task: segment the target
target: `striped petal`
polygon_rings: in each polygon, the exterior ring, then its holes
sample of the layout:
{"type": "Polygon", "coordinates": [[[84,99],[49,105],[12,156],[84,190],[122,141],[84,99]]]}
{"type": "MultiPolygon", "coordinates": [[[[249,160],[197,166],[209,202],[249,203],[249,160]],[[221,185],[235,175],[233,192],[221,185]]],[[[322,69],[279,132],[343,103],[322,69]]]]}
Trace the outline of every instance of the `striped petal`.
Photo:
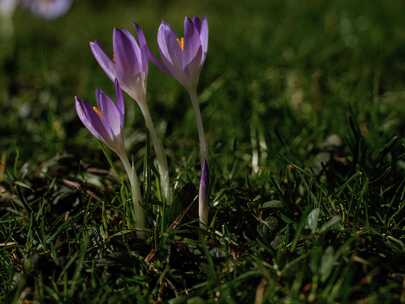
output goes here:
{"type": "Polygon", "coordinates": [[[90,48],[95,58],[101,67],[110,79],[113,80],[116,78],[116,73],[115,69],[114,64],[112,61],[105,53],[97,42],[90,42],[90,48]]]}
{"type": "Polygon", "coordinates": [[[94,113],[93,108],[87,103],[83,101],[78,97],[75,97],[75,103],[76,111],[80,119],[86,128],[97,138],[107,143],[110,141],[109,132],[105,128],[102,122],[96,113],[94,113]]]}
{"type": "Polygon", "coordinates": [[[184,68],[192,61],[193,61],[198,52],[199,48],[201,48],[201,42],[199,33],[193,22],[189,17],[185,17],[184,24],[184,38],[183,61],[183,68],[184,68]]]}
{"type": "Polygon", "coordinates": [[[162,72],[170,74],[170,73],[166,66],[160,60],[155,57],[149,48],[143,31],[139,25],[135,23],[135,29],[137,33],[137,36],[140,47],[142,49],[142,53],[146,56],[145,60],[148,61],[148,60],[158,67],[162,72]]]}
{"type": "Polygon", "coordinates": [[[121,132],[121,114],[114,103],[109,96],[107,96],[102,90],[98,89],[96,91],[96,98],[100,113],[99,116],[105,128],[110,134],[112,139],[113,138],[120,136],[121,132]]]}
{"type": "Polygon", "coordinates": [[[202,55],[202,59],[201,64],[203,64],[206,58],[208,50],[208,37],[209,33],[208,26],[208,22],[206,17],[203,17],[201,22],[200,35],[201,42],[203,54],[202,55]]]}
{"type": "Polygon", "coordinates": [[[125,103],[123,93],[119,85],[119,83],[117,79],[115,79],[115,85],[116,103],[117,109],[119,110],[121,118],[121,128],[123,128],[124,121],[125,115],[125,103]]]}

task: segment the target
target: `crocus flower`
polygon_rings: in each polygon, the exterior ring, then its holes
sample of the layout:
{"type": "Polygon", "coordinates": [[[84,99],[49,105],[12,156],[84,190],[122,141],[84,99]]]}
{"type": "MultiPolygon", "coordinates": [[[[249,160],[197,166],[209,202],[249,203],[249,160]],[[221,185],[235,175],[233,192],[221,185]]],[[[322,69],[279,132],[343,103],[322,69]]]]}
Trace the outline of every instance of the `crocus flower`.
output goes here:
{"type": "MultiPolygon", "coordinates": [[[[146,86],[148,70],[148,59],[145,52],[143,51],[138,42],[129,31],[120,29],[113,29],[113,60],[108,57],[102,49],[98,42],[90,42],[90,48],[96,60],[111,80],[117,79],[119,82],[123,90],[136,101],[141,104],[146,103],[146,86]]],[[[143,35],[142,30],[139,30],[143,35]]]]}
{"type": "Polygon", "coordinates": [[[17,0],[0,0],[0,16],[8,17],[13,15],[13,13],[18,3],[17,0]]]}
{"type": "MultiPolygon", "coordinates": [[[[206,17],[201,18],[195,17],[185,17],[184,22],[184,37],[178,37],[176,34],[166,22],[162,22],[158,31],[158,43],[160,54],[160,60],[156,59],[148,48],[145,40],[143,44],[149,59],[161,70],[171,75],[184,86],[190,96],[193,107],[195,113],[200,146],[200,158],[202,173],[200,181],[199,198],[199,212],[200,222],[203,227],[208,223],[208,189],[207,185],[208,177],[208,149],[204,131],[203,122],[198,100],[197,89],[201,70],[206,58],[208,49],[208,22],[206,17]]],[[[138,36],[144,39],[143,32],[138,36]]]]}
{"type": "Polygon", "coordinates": [[[179,38],[176,34],[166,22],[162,22],[158,31],[158,44],[161,56],[161,61],[155,58],[147,46],[143,32],[137,27],[138,36],[143,48],[149,59],[157,65],[161,70],[170,74],[182,84],[190,95],[194,111],[196,115],[197,128],[199,134],[201,167],[208,158],[208,151],[205,137],[203,124],[197,93],[197,87],[201,70],[206,58],[208,49],[208,22],[206,17],[201,18],[195,17],[185,17],[184,22],[184,37],[179,38]]]}
{"type": "Polygon", "coordinates": [[[103,142],[117,154],[122,162],[129,179],[131,186],[131,191],[134,207],[134,213],[133,218],[135,222],[135,226],[139,238],[144,238],[145,221],[143,208],[141,204],[142,200],[140,185],[135,169],[130,163],[125,150],[123,132],[125,111],[124,98],[121,89],[117,80],[115,80],[115,87],[116,103],[100,89],[96,91],[97,106],[92,106],[79,98],[75,96],[75,101],[76,111],[80,119],[87,129],[97,138],[103,142]]]}
{"type": "Polygon", "coordinates": [[[199,80],[200,72],[206,58],[208,47],[208,23],[206,17],[201,19],[197,17],[185,17],[184,24],[184,37],[178,37],[168,23],[162,22],[158,31],[158,45],[161,57],[161,60],[156,59],[148,49],[148,53],[150,60],[158,66],[161,70],[170,74],[176,79],[188,90],[195,90],[199,80]]]}
{"type": "Polygon", "coordinates": [[[42,18],[52,20],[50,19],[55,19],[65,14],[70,8],[72,4],[73,0],[22,0],[22,5],[28,8],[34,14],[42,18]]]}
{"type": "Polygon", "coordinates": [[[75,101],[76,111],[80,119],[85,126],[95,137],[103,142],[120,156],[124,151],[124,141],[122,133],[124,122],[124,115],[125,111],[124,98],[117,80],[115,84],[116,102],[113,102],[110,97],[105,94],[102,90],[96,90],[97,106],[92,106],[78,97],[75,97],[75,101]]]}

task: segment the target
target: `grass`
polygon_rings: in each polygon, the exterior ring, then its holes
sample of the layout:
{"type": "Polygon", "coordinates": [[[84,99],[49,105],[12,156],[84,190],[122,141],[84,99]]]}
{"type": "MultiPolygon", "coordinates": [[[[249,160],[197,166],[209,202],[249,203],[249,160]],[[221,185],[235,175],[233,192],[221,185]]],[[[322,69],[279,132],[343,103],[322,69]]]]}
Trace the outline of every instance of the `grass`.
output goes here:
{"type": "Polygon", "coordinates": [[[21,11],[15,15],[15,36],[9,40],[2,40],[0,86],[0,303],[400,303],[405,303],[405,236],[404,232],[405,182],[405,67],[405,40],[404,3],[396,0],[374,3],[367,1],[276,1],[184,1],[104,1],[77,1],[69,15],[48,24],[21,11]],[[140,112],[127,98],[126,134],[128,146],[141,177],[148,217],[149,238],[141,242],[126,226],[124,205],[129,198],[123,171],[114,155],[109,155],[115,167],[112,171],[99,145],[81,125],[73,109],[73,95],[94,101],[94,88],[101,87],[111,94],[112,85],[91,56],[87,42],[96,39],[111,49],[111,31],[114,26],[130,28],[133,20],[142,24],[154,50],[156,30],[161,18],[167,20],[180,31],[184,15],[207,15],[210,23],[210,42],[208,58],[200,83],[201,104],[210,150],[211,167],[210,226],[209,231],[198,231],[196,202],[199,168],[197,135],[191,104],[182,88],[173,80],[151,67],[148,93],[151,111],[168,152],[175,196],[175,210],[162,212],[154,158],[140,112]]]}

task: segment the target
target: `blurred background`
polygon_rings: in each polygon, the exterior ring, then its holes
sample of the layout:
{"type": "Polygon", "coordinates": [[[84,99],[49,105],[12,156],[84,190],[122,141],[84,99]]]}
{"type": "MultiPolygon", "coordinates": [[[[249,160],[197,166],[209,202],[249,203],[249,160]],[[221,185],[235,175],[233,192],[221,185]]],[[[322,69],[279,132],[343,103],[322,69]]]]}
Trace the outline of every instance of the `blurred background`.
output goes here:
{"type": "MultiPolygon", "coordinates": [[[[122,0],[75,0],[67,14],[53,20],[46,20],[18,7],[12,17],[14,33],[2,35],[0,45],[0,154],[14,155],[16,150],[24,160],[44,161],[59,154],[68,153],[88,161],[106,164],[89,132],[83,128],[74,111],[73,96],[78,95],[90,102],[95,102],[94,92],[97,86],[112,94],[112,85],[91,55],[88,42],[97,39],[111,55],[113,27],[127,28],[133,32],[133,21],[141,24],[152,48],[156,53],[156,34],[161,19],[167,20],[181,35],[184,15],[208,16],[210,32],[208,59],[202,73],[199,90],[201,95],[202,109],[212,153],[220,158],[229,153],[240,153],[242,160],[256,142],[271,156],[273,151],[290,151],[290,157],[307,161],[312,149],[334,133],[343,138],[347,132],[347,115],[352,112],[360,123],[361,129],[377,146],[395,134],[404,135],[405,95],[405,1],[385,1],[317,0],[252,0],[248,1],[214,0],[201,1],[171,0],[128,1],[122,0]]],[[[149,76],[149,101],[154,119],[162,134],[172,160],[184,157],[198,157],[197,138],[192,110],[185,92],[177,82],[152,67],[149,76]]],[[[130,148],[139,155],[143,154],[145,133],[143,120],[136,105],[127,97],[127,118],[126,131],[130,148]]]]}

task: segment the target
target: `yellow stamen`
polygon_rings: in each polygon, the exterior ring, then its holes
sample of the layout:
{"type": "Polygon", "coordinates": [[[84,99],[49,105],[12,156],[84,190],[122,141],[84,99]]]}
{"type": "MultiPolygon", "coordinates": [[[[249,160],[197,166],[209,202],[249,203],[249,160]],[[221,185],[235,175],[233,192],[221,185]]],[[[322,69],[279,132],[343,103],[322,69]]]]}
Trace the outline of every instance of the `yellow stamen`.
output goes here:
{"type": "Polygon", "coordinates": [[[103,113],[101,111],[97,106],[93,106],[93,110],[101,119],[103,117],[103,113]]]}
{"type": "Polygon", "coordinates": [[[182,51],[183,49],[184,51],[184,37],[180,37],[182,38],[178,38],[176,39],[182,51]]]}

